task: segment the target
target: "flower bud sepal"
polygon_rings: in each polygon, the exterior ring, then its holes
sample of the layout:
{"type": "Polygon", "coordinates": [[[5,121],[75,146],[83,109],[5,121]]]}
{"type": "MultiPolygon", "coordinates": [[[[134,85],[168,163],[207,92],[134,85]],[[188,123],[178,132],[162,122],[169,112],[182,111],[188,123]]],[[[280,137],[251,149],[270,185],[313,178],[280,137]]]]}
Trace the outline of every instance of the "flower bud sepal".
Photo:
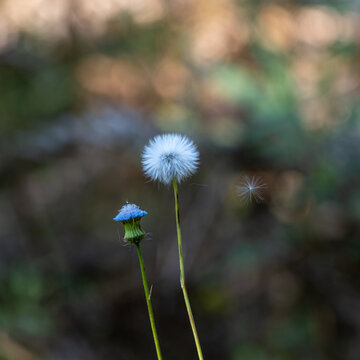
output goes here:
{"type": "Polygon", "coordinates": [[[123,221],[124,228],[125,230],[124,241],[138,245],[144,239],[146,234],[145,233],[142,229],[140,223],[141,218],[137,218],[135,219],[131,219],[127,221],[123,221]]]}

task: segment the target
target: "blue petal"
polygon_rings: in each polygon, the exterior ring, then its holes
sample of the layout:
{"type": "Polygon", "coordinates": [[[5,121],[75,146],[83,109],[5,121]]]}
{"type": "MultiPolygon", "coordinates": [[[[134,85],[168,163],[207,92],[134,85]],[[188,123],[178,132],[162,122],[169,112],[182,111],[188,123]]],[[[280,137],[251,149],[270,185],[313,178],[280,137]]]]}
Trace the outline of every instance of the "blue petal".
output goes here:
{"type": "Polygon", "coordinates": [[[140,209],[137,205],[133,204],[126,204],[120,209],[118,215],[112,220],[119,221],[126,221],[131,219],[140,218],[148,214],[147,213],[146,211],[140,209]]]}

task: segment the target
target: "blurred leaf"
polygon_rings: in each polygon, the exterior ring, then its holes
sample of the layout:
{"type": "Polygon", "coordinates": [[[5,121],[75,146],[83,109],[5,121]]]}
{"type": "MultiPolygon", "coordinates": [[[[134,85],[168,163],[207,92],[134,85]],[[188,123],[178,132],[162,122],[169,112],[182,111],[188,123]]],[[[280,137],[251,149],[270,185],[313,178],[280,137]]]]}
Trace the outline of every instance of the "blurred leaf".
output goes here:
{"type": "Polygon", "coordinates": [[[47,309],[42,306],[42,300],[45,294],[45,290],[42,282],[41,275],[30,269],[20,267],[10,272],[8,279],[4,280],[0,283],[0,290],[2,294],[7,294],[6,297],[1,299],[0,304],[0,323],[5,329],[12,330],[16,329],[33,334],[42,334],[46,332],[50,329],[51,325],[50,315],[47,309]]]}
{"type": "Polygon", "coordinates": [[[236,349],[232,358],[234,360],[268,360],[270,359],[262,349],[255,346],[249,345],[245,345],[236,349]]]}
{"type": "Polygon", "coordinates": [[[216,90],[223,98],[228,100],[235,105],[255,106],[256,102],[262,97],[262,94],[259,85],[256,81],[254,76],[247,69],[233,65],[227,65],[216,68],[211,76],[211,81],[216,90]]]}

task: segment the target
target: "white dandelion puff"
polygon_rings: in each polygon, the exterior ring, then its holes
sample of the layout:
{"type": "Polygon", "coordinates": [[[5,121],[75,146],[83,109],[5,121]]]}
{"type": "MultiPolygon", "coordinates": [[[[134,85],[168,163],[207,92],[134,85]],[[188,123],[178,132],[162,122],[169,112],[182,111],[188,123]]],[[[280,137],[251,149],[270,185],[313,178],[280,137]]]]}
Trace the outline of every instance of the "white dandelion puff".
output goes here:
{"type": "Polygon", "coordinates": [[[142,156],[142,164],[145,175],[152,180],[161,182],[165,184],[170,184],[174,178],[178,182],[180,182],[194,173],[195,173],[199,163],[199,153],[196,146],[193,141],[186,137],[178,134],[165,134],[154,137],[145,147],[142,156]]]}
{"type": "Polygon", "coordinates": [[[262,180],[260,177],[254,177],[256,176],[251,177],[245,176],[241,181],[239,186],[237,186],[237,192],[240,199],[246,202],[250,202],[254,200],[254,201],[258,202],[263,200],[262,192],[264,188],[268,187],[267,186],[262,180]]]}

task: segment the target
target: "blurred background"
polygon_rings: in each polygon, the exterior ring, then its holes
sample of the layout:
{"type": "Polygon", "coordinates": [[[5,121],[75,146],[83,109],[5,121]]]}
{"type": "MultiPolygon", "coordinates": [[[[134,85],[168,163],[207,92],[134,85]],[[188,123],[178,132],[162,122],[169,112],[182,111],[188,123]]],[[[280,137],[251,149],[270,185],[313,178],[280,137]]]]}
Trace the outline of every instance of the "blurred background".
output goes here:
{"type": "Polygon", "coordinates": [[[360,360],[360,162],[360,65],[360,4],[357,0],[308,1],[214,0],[0,0],[0,360],[123,360],[156,359],[135,248],[123,245],[123,226],[111,220],[126,201],[134,202],[149,213],[141,223],[149,234],[142,246],[152,292],[152,299],[165,360],[197,359],[196,352],[179,285],[173,195],[171,189],[148,181],[142,173],[140,158],[143,147],[154,134],[177,131],[192,138],[198,144],[202,163],[197,174],[180,186],[185,265],[189,292],[206,360],[360,360]],[[267,185],[262,204],[245,204],[236,196],[236,187],[243,175],[261,176],[267,185]]]}

